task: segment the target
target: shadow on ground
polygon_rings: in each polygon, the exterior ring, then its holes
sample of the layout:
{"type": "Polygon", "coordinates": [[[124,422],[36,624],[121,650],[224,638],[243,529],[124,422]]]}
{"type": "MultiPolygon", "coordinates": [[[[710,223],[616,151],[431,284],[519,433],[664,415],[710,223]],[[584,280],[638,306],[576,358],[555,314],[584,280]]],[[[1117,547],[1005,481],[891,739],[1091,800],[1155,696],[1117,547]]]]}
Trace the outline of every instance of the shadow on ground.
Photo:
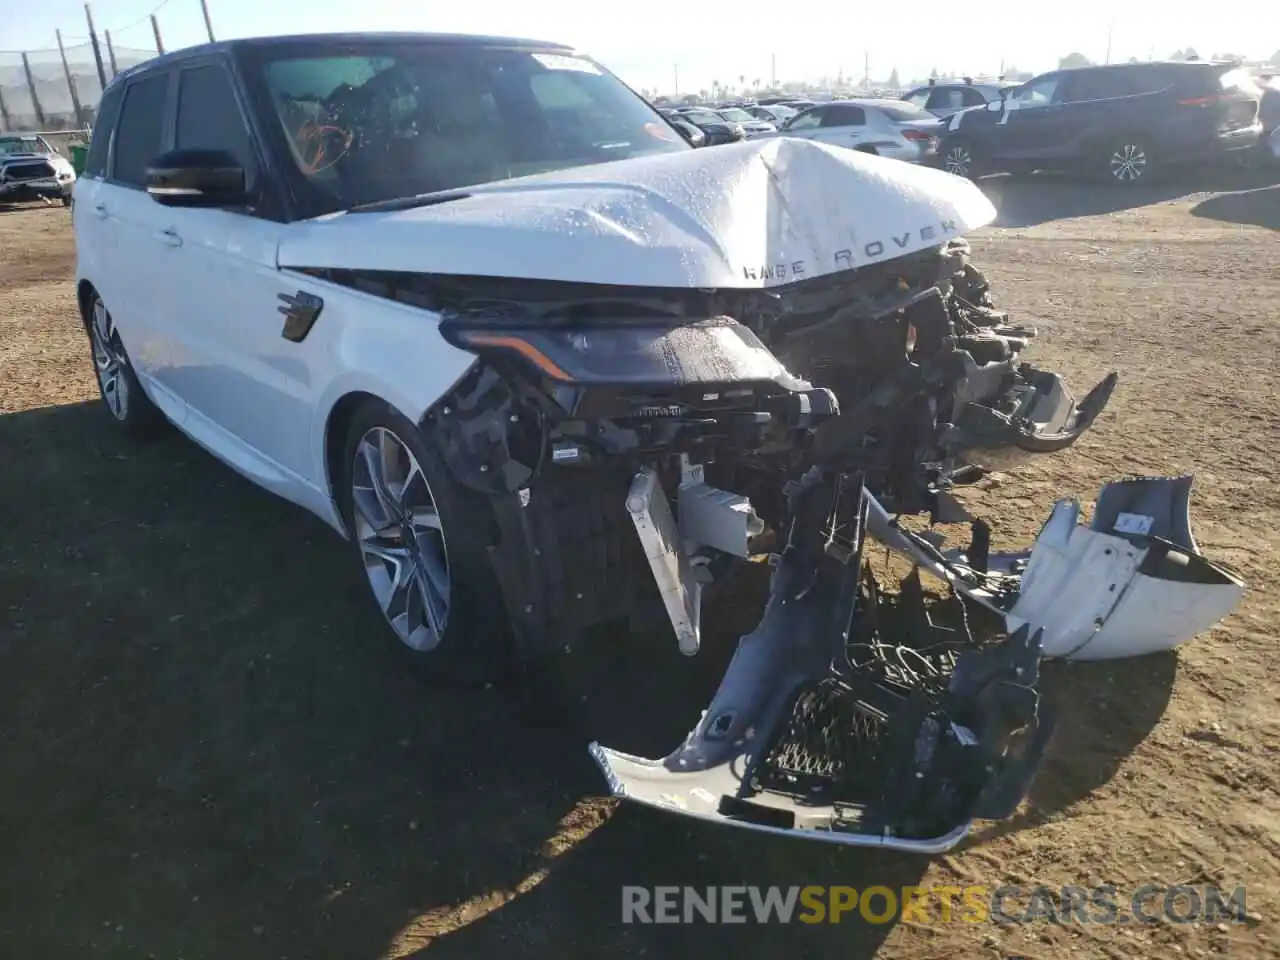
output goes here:
{"type": "Polygon", "coordinates": [[[558,954],[578,944],[584,954],[799,956],[871,957],[890,925],[719,926],[688,937],[679,927],[622,925],[622,884],[910,884],[921,878],[926,860],[820,847],[691,826],[652,812],[613,807],[584,748],[591,734],[624,748],[664,752],[680,742],[719,676],[716,662],[674,674],[654,669],[681,659],[669,639],[615,637],[533,690],[430,688],[401,670],[345,543],[317,521],[261,492],[176,435],[137,447],[110,433],[96,404],[79,404],[0,417],[2,528],[0,547],[0,941],[14,957],[371,958],[412,953],[426,944],[467,957],[558,954]]]}
{"type": "Polygon", "coordinates": [[[1127,661],[1044,665],[1040,687],[1046,702],[1056,717],[1055,734],[1042,767],[1021,810],[1013,818],[978,829],[966,842],[965,847],[976,846],[1024,829],[1032,829],[1069,812],[1070,808],[1115,778],[1122,764],[1157,725],[1169,705],[1176,674],[1177,655],[1169,652],[1127,661]]]}
{"type": "MultiPolygon", "coordinates": [[[[1251,169],[1216,169],[1194,175],[1171,176],[1149,185],[1130,187],[1047,174],[1015,177],[1007,176],[991,177],[978,182],[998,210],[996,226],[1008,228],[1025,228],[1058,220],[1101,215],[1207,194],[1218,194],[1198,205],[1196,212],[1207,205],[1210,211],[1222,209],[1239,214],[1248,214],[1251,196],[1280,183],[1280,167],[1251,169]]],[[[1209,212],[1196,214],[1240,222],[1258,222],[1209,212]]]]}
{"type": "Polygon", "coordinates": [[[1197,204],[1191,211],[1193,216],[1246,225],[1259,226],[1273,230],[1280,230],[1280,183],[1271,186],[1255,189],[1215,195],[1197,204]]]}

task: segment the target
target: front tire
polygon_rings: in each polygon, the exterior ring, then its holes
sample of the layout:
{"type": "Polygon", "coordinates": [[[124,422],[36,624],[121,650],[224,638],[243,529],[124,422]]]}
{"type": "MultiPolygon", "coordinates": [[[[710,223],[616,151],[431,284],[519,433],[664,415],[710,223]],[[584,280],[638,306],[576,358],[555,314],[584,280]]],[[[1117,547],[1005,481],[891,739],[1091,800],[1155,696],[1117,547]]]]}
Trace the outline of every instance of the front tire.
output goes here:
{"type": "Polygon", "coordinates": [[[347,429],[338,497],[339,506],[373,597],[402,653],[416,671],[427,677],[480,681],[501,678],[513,664],[511,634],[500,589],[487,554],[493,524],[487,501],[456,483],[430,440],[412,422],[385,403],[371,401],[356,411],[347,429]]]}
{"type": "Polygon", "coordinates": [[[103,406],[118,429],[137,438],[146,438],[155,434],[164,421],[163,415],[147,397],[135,373],[119,332],[102,298],[95,292],[90,300],[86,325],[91,347],[91,353],[103,406]]]}

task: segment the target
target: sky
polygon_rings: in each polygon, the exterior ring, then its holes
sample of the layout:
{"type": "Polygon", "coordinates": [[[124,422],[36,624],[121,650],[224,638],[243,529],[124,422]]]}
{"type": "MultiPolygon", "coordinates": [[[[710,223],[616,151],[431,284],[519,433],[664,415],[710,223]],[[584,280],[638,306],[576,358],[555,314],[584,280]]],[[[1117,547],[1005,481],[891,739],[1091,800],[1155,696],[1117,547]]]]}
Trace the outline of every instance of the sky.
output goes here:
{"type": "MultiPolygon", "coordinates": [[[[1125,0],[1074,0],[1070,4],[1031,0],[917,0],[891,16],[889,4],[833,0],[737,0],[732,4],[695,4],[685,0],[649,0],[640,4],[611,0],[467,0],[446,4],[421,0],[207,0],[216,38],[347,30],[416,30],[521,36],[573,44],[601,61],[634,87],[663,93],[699,91],[715,80],[736,85],[740,77],[768,81],[775,63],[778,80],[815,80],[824,76],[862,77],[869,56],[870,76],[883,81],[895,67],[903,83],[936,69],[943,75],[996,74],[1002,66],[1037,72],[1055,68],[1059,58],[1075,50],[1100,63],[1107,55],[1109,34],[1111,60],[1161,58],[1191,45],[1203,57],[1221,51],[1264,60],[1280,49],[1280,0],[1125,0]]],[[[156,10],[167,50],[207,40],[199,0],[93,0],[91,7],[97,31],[110,30],[116,47],[154,47],[148,14],[156,10]]],[[[68,46],[88,39],[84,7],[80,0],[13,1],[0,21],[0,51],[56,47],[55,31],[60,29],[68,46]]]]}

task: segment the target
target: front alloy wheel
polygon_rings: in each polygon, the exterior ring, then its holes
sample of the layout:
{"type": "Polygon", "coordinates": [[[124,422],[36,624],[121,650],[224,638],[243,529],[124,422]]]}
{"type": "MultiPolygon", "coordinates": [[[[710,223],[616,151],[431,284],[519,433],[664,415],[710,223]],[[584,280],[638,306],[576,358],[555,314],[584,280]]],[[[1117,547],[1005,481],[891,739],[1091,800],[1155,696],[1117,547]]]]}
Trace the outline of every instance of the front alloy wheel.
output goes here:
{"type": "Polygon", "coordinates": [[[355,531],[370,586],[385,616],[401,642],[416,652],[436,649],[444,635],[450,614],[451,576],[445,537],[435,499],[422,468],[410,447],[388,427],[374,425],[357,442],[351,473],[351,491],[355,531]]]}
{"type": "Polygon", "coordinates": [[[1114,181],[1119,183],[1130,184],[1143,179],[1147,172],[1148,164],[1147,153],[1141,144],[1122,141],[1114,145],[1109,157],[1109,172],[1114,181]]]}

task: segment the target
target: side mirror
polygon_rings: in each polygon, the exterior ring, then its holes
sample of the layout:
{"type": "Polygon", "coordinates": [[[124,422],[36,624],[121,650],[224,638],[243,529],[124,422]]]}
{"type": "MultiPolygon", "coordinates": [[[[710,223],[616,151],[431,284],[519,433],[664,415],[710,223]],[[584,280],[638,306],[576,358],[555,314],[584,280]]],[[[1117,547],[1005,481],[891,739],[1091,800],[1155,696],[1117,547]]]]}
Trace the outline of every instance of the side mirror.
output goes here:
{"type": "Polygon", "coordinates": [[[156,202],[173,207],[223,207],[243,204],[248,201],[245,170],[238,160],[227,151],[212,149],[180,149],[166,153],[153,160],[147,171],[147,192],[156,202]]]}

